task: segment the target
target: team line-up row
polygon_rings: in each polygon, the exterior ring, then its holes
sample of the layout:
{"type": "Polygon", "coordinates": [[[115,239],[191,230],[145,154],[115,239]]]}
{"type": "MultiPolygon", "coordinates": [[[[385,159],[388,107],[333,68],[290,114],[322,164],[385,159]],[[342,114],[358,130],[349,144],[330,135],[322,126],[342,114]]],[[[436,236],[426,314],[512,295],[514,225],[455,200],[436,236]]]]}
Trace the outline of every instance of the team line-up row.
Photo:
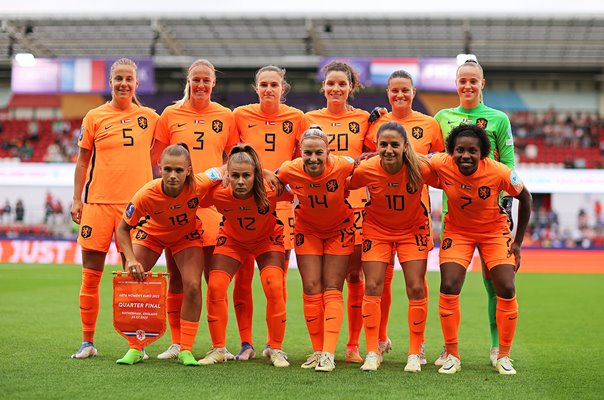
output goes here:
{"type": "MultiPolygon", "coordinates": [[[[427,304],[425,277],[427,254],[433,246],[427,185],[443,189],[444,230],[440,250],[441,278],[439,309],[446,347],[436,363],[441,373],[454,373],[462,369],[458,349],[459,295],[474,248],[479,247],[488,295],[492,345],[489,356],[499,374],[516,374],[509,356],[518,313],[513,276],[520,264],[520,248],[530,214],[531,196],[513,169],[513,139],[506,114],[482,104],[483,74],[479,64],[468,61],[459,67],[456,78],[460,107],[442,110],[433,118],[411,110],[415,90],[410,74],[397,70],[389,79],[387,93],[393,111],[368,113],[348,106],[348,98],[361,87],[355,70],[343,62],[334,62],[324,67],[326,108],[305,113],[281,103],[287,88],[284,70],[272,65],[259,69],[254,80],[259,102],[230,111],[209,99],[215,82],[215,68],[206,60],[195,61],[189,69],[184,98],[157,115],[136,99],[136,65],[129,59],[120,59],[111,67],[112,100],[85,115],[79,140],[80,151],[75,173],[72,218],[81,225],[78,241],[82,247],[83,277],[79,301],[84,343],[72,358],[86,358],[96,355],[94,336],[99,308],[98,288],[108,247],[114,234],[127,271],[138,281],[154,266],[162,251],[166,252],[170,280],[166,307],[173,344],[158,358],[176,358],[185,365],[212,364],[234,358],[244,361],[255,356],[251,326],[251,284],[255,258],[267,301],[268,340],[264,353],[276,367],[290,366],[282,345],[285,330],[286,276],[289,251],[294,247],[303,286],[304,316],[314,352],[301,367],[330,372],[335,368],[334,354],[344,315],[343,284],[348,283],[349,333],[345,361],[362,363],[363,371],[377,370],[390,345],[387,328],[395,254],[403,267],[409,300],[410,347],[405,371],[421,372],[427,304]],[[199,362],[191,353],[201,313],[201,275],[208,281],[207,309],[212,348],[199,362]],[[242,347],[235,357],[226,350],[227,288],[235,276],[233,297],[242,347]],[[512,196],[520,202],[516,237],[512,237],[510,212],[512,196]],[[359,335],[364,327],[367,343],[365,360],[359,355],[359,335]],[[161,178],[152,181],[151,163],[159,161],[161,178]],[[358,163],[353,161],[367,151],[378,154],[358,163]]],[[[135,364],[147,356],[135,341],[130,341],[130,349],[118,364],[135,364]]]]}

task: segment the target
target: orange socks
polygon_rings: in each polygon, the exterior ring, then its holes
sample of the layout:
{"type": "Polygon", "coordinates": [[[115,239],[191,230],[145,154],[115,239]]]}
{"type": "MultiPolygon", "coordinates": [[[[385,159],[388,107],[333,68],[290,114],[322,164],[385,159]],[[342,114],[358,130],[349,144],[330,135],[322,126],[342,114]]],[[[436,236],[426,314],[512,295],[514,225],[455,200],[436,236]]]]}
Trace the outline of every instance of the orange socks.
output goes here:
{"type": "Polygon", "coordinates": [[[82,326],[83,341],[85,341],[93,343],[100,303],[99,288],[102,275],[102,271],[95,270],[83,267],[82,272],[82,282],[80,290],[80,311],[82,326]]]}
{"type": "MultiPolygon", "coordinates": [[[[342,292],[338,290],[328,290],[323,293],[323,298],[325,310],[324,315],[324,336],[323,351],[335,354],[336,347],[339,336],[344,315],[344,304],[342,292]]],[[[357,337],[357,344],[358,342],[358,335],[357,337]]]]}
{"type": "Polygon", "coordinates": [[[174,293],[168,292],[166,300],[166,306],[168,321],[170,328],[172,344],[181,344],[180,340],[181,336],[181,328],[180,324],[181,320],[180,318],[182,305],[184,296],[184,293],[174,293]]]}
{"type": "Polygon", "coordinates": [[[408,322],[410,337],[409,355],[414,354],[420,354],[420,347],[423,340],[425,329],[428,306],[428,302],[427,298],[419,300],[409,300],[408,311],[408,322]]]}
{"type": "Polygon", "coordinates": [[[304,316],[311,341],[313,349],[313,351],[322,351],[323,345],[323,320],[324,316],[323,295],[324,294],[320,293],[311,295],[303,294],[304,312],[304,316]]]}
{"type": "Polygon", "coordinates": [[[209,274],[207,301],[207,319],[213,347],[226,347],[226,329],[228,321],[228,287],[231,281],[232,277],[226,272],[218,270],[212,270],[209,274]]]}
{"type": "Polygon", "coordinates": [[[363,328],[362,309],[364,290],[364,281],[359,281],[361,282],[348,283],[347,309],[348,313],[348,341],[347,346],[358,346],[361,331],[363,328]]]}
{"type": "Polygon", "coordinates": [[[235,312],[241,343],[246,342],[252,345],[252,329],[253,309],[252,286],[252,281],[254,273],[254,257],[248,256],[241,264],[241,266],[235,275],[235,281],[233,293],[233,300],[235,312]]]}
{"type": "Polygon", "coordinates": [[[287,304],[287,294],[288,296],[287,289],[287,275],[289,268],[289,259],[286,255],[283,272],[283,295],[285,304],[287,304]]]}
{"type": "Polygon", "coordinates": [[[498,359],[510,355],[510,351],[516,328],[518,313],[518,304],[515,296],[510,299],[505,299],[497,296],[496,319],[499,336],[499,354],[498,359]]]}
{"type": "MultiPolygon", "coordinates": [[[[427,276],[425,276],[424,279],[424,291],[426,303],[426,313],[427,315],[428,305],[427,307],[429,296],[429,289],[428,285],[427,276]]],[[[423,330],[421,334],[421,343],[425,343],[425,329],[423,330]]]]}
{"type": "Polygon", "coordinates": [[[366,349],[367,353],[372,352],[378,353],[378,347],[379,331],[381,327],[380,323],[381,317],[381,306],[382,298],[379,296],[370,296],[366,295],[363,296],[362,317],[365,332],[366,344],[366,349]]]}
{"type": "Polygon", "coordinates": [[[458,348],[458,333],[460,320],[461,316],[459,304],[459,295],[449,295],[441,293],[439,300],[439,309],[441,325],[445,342],[446,352],[460,359],[458,348]]]}
{"type": "Polygon", "coordinates": [[[388,338],[387,330],[388,326],[389,316],[392,300],[392,284],[394,272],[394,265],[388,265],[386,269],[384,281],[384,285],[382,294],[381,299],[381,317],[379,329],[379,341],[385,342],[388,338]]]}
{"type": "Polygon", "coordinates": [[[188,321],[181,318],[180,323],[181,334],[179,342],[181,351],[186,350],[191,351],[198,331],[199,322],[188,321]]]}
{"type": "Polygon", "coordinates": [[[283,293],[283,271],[280,267],[274,266],[268,266],[263,268],[260,274],[263,289],[267,300],[266,313],[266,319],[269,335],[269,346],[273,349],[281,349],[286,325],[286,308],[283,293]]]}

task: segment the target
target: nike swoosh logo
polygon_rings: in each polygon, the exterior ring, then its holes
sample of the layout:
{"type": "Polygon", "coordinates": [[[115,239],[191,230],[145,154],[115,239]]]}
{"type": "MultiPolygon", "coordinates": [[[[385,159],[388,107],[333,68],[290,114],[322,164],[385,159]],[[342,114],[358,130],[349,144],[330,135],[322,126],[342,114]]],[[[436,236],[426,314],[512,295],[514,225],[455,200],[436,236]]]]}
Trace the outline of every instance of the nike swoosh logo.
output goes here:
{"type": "Polygon", "coordinates": [[[235,308],[243,305],[243,303],[238,303],[234,305],[235,308]]]}
{"type": "Polygon", "coordinates": [[[505,367],[506,366],[501,365],[502,368],[507,371],[511,371],[512,370],[505,367]]]}
{"type": "Polygon", "coordinates": [[[425,320],[418,322],[413,322],[413,325],[419,325],[425,322],[425,320]]]}
{"type": "Polygon", "coordinates": [[[217,322],[218,320],[217,319],[209,320],[209,318],[207,322],[210,323],[217,322]]]}
{"type": "Polygon", "coordinates": [[[111,129],[110,128],[114,125],[107,125],[109,126],[105,126],[105,130],[111,129]]]}
{"type": "Polygon", "coordinates": [[[370,315],[362,315],[362,317],[363,319],[371,316],[372,315],[370,315]]]}
{"type": "Polygon", "coordinates": [[[508,317],[508,320],[513,320],[517,319],[517,315],[516,317],[508,317]]]}
{"type": "Polygon", "coordinates": [[[248,128],[251,128],[256,126],[258,124],[248,124],[248,128]]]}
{"type": "Polygon", "coordinates": [[[154,212],[155,215],[163,213],[165,211],[160,211],[158,212],[154,212]]]}
{"type": "Polygon", "coordinates": [[[224,212],[229,212],[233,210],[230,209],[223,209],[224,212]]]}
{"type": "Polygon", "coordinates": [[[362,306],[354,305],[352,305],[351,308],[362,308],[362,306]]]}
{"type": "Polygon", "coordinates": [[[443,315],[442,313],[441,316],[440,314],[441,318],[446,318],[451,316],[452,315],[454,314],[449,314],[443,315]]]}
{"type": "Polygon", "coordinates": [[[324,320],[327,321],[335,319],[337,317],[329,317],[324,320]]]}
{"type": "Polygon", "coordinates": [[[295,186],[296,189],[300,189],[304,187],[302,186],[295,186]]]}
{"type": "Polygon", "coordinates": [[[186,123],[181,123],[177,124],[177,127],[181,127],[186,125],[186,123]]]}
{"type": "Polygon", "coordinates": [[[313,318],[311,319],[306,319],[306,322],[309,323],[314,321],[318,319],[319,318],[313,318]]]}
{"type": "Polygon", "coordinates": [[[282,323],[285,323],[287,321],[285,320],[281,320],[282,323]]]}

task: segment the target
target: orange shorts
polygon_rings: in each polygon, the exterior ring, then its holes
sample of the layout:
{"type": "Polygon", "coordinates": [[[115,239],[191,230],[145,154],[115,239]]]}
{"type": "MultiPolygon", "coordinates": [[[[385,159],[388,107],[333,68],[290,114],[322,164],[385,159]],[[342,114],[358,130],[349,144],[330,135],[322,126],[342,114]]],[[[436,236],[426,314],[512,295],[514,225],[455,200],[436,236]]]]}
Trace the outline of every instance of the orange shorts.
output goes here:
{"type": "Polygon", "coordinates": [[[268,252],[277,252],[284,253],[283,230],[283,225],[276,225],[273,233],[260,241],[248,243],[236,240],[226,234],[220,229],[213,255],[223,255],[234,259],[242,263],[250,254],[255,257],[268,252]]]}
{"type": "Polygon", "coordinates": [[[222,222],[223,216],[218,212],[214,206],[211,207],[198,209],[196,214],[199,219],[201,219],[202,225],[202,240],[205,246],[214,246],[217,240],[221,222],[222,222]]]}
{"type": "Polygon", "coordinates": [[[388,264],[392,261],[395,252],[397,253],[399,261],[402,265],[405,262],[415,260],[426,260],[429,252],[433,247],[433,242],[431,236],[423,234],[413,234],[411,233],[402,240],[396,241],[390,241],[368,238],[363,239],[362,254],[361,259],[368,262],[372,261],[377,262],[382,262],[388,264]]]}
{"type": "Polygon", "coordinates": [[[175,233],[174,240],[166,241],[145,232],[143,228],[134,228],[132,236],[132,243],[134,244],[143,246],[160,255],[164,249],[170,249],[172,254],[174,255],[187,248],[194,247],[202,247],[203,245],[201,230],[202,225],[201,221],[197,220],[197,225],[195,231],[188,233],[175,233]]]}
{"type": "Polygon", "coordinates": [[[349,255],[353,253],[354,249],[354,244],[355,232],[354,227],[351,226],[350,228],[341,230],[327,238],[321,238],[315,235],[295,232],[295,251],[297,255],[323,255],[327,254],[332,255],[349,255]]]}
{"type": "Polygon", "coordinates": [[[107,253],[109,249],[112,239],[115,239],[116,247],[119,253],[121,250],[117,241],[116,233],[117,227],[122,219],[127,204],[84,204],[83,207],[79,233],[77,241],[83,250],[97,251],[107,253]]]}
{"type": "Polygon", "coordinates": [[[294,228],[294,211],[293,204],[289,203],[290,205],[289,207],[285,206],[280,209],[280,204],[286,202],[279,202],[277,206],[276,213],[278,219],[283,223],[283,227],[284,243],[285,250],[290,250],[293,248],[294,228]]]}
{"type": "Polygon", "coordinates": [[[505,264],[515,265],[515,258],[514,254],[508,255],[513,239],[511,232],[507,231],[502,235],[500,231],[493,233],[471,234],[465,233],[449,232],[445,231],[442,239],[439,257],[441,265],[448,262],[453,262],[461,265],[467,268],[471,262],[475,247],[478,246],[479,252],[488,269],[498,265],[505,264]]]}
{"type": "Polygon", "coordinates": [[[354,245],[361,245],[363,242],[363,232],[362,227],[364,220],[365,212],[364,208],[353,208],[354,217],[355,237],[354,245]]]}

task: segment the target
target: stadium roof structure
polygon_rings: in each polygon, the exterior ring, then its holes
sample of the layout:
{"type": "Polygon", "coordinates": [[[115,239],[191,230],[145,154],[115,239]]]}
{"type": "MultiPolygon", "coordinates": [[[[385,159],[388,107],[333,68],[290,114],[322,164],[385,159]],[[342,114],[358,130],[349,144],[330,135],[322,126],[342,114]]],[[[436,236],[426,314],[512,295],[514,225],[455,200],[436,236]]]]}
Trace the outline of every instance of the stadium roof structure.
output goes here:
{"type": "Polygon", "coordinates": [[[237,16],[167,17],[125,18],[111,17],[100,18],[31,16],[3,18],[0,28],[0,64],[9,65],[12,55],[22,52],[33,53],[36,57],[69,58],[75,57],[106,58],[126,56],[135,58],[152,57],[157,67],[187,67],[194,58],[206,58],[222,68],[252,67],[273,63],[287,67],[315,67],[321,57],[454,57],[460,53],[475,53],[484,66],[502,68],[525,68],[601,69],[604,64],[604,17],[529,17],[433,16],[355,16],[331,18],[316,16],[237,16]]]}

